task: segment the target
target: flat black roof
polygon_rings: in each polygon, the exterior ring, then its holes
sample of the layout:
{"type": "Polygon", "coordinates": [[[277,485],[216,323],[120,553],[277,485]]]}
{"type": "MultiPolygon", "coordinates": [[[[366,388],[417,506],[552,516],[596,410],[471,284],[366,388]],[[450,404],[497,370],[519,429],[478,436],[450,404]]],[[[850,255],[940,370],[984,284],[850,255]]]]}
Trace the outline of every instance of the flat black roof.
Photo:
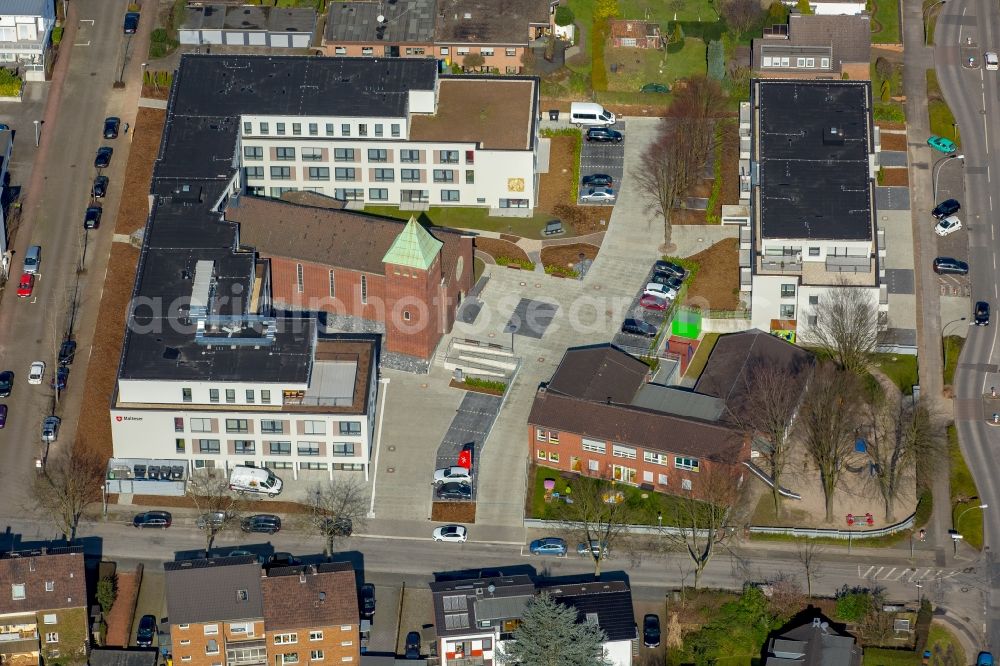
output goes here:
{"type": "Polygon", "coordinates": [[[328,12],[324,38],[330,46],[358,42],[409,43],[432,44],[435,34],[435,0],[400,0],[388,3],[371,0],[356,0],[349,2],[328,2],[328,12]],[[383,22],[377,20],[381,15],[383,22]]]}
{"type": "Polygon", "coordinates": [[[759,215],[762,238],[826,240],[872,240],[874,215],[873,184],[869,174],[869,155],[872,151],[870,114],[871,89],[868,81],[811,81],[761,80],[756,82],[758,114],[756,138],[759,143],[759,215]]]}

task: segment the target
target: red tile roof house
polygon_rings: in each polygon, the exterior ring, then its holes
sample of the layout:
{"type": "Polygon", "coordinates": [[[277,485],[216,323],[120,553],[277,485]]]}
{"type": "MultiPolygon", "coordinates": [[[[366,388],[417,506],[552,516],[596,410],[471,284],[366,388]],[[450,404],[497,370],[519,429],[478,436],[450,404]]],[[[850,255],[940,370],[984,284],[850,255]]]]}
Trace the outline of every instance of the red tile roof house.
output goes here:
{"type": "Polygon", "coordinates": [[[540,465],[594,477],[610,479],[669,494],[691,493],[695,497],[700,496],[699,476],[713,468],[742,480],[745,464],[753,457],[749,438],[734,422],[748,386],[747,371],[757,361],[795,364],[806,352],[774,337],[756,330],[721,336],[694,391],[652,383],[648,365],[610,344],[568,349],[550,381],[539,388],[527,421],[531,460],[540,465]]]}
{"type": "Polygon", "coordinates": [[[658,24],[640,20],[619,19],[610,21],[609,28],[613,47],[623,47],[656,49],[664,46],[663,40],[660,34],[660,29],[658,24]]]}
{"type": "Polygon", "coordinates": [[[473,237],[442,228],[426,229],[413,218],[408,222],[349,211],[306,206],[243,195],[226,212],[227,219],[238,223],[240,243],[253,248],[269,260],[271,296],[277,309],[319,311],[367,321],[377,331],[384,334],[384,351],[429,360],[443,336],[452,329],[458,305],[473,286],[473,237]]]}

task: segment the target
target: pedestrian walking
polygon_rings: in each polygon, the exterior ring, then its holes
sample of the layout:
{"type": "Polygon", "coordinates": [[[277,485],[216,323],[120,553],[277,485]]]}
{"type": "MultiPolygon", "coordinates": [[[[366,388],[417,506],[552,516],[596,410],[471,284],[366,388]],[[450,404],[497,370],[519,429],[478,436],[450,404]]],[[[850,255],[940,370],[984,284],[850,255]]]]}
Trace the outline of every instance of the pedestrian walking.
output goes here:
{"type": "Polygon", "coordinates": [[[124,125],[124,133],[127,134],[128,134],[129,128],[129,124],[127,121],[124,125]]]}

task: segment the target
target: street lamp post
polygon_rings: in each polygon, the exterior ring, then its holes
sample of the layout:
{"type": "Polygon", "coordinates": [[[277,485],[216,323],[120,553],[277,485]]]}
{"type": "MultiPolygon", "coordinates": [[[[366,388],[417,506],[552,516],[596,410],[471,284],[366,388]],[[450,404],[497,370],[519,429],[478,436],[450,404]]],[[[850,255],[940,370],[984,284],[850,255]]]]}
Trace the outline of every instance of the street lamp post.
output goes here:
{"type": "MultiPolygon", "coordinates": [[[[968,507],[959,514],[955,521],[955,532],[959,533],[960,522],[962,517],[971,510],[979,509],[984,510],[988,508],[988,504],[984,503],[979,505],[968,507]]],[[[957,545],[958,539],[953,537],[955,555],[957,553],[957,545]]]]}
{"type": "Polygon", "coordinates": [[[918,611],[922,600],[922,595],[921,590],[923,586],[920,582],[915,583],[917,594],[917,601],[918,611]]]}
{"type": "Polygon", "coordinates": [[[36,149],[39,145],[40,141],[40,128],[41,120],[34,120],[33,122],[35,130],[35,141],[36,149]]]}
{"type": "Polygon", "coordinates": [[[938,178],[942,165],[954,159],[964,160],[964,154],[953,154],[941,158],[934,164],[933,171],[933,198],[935,205],[937,204],[938,186],[938,178]]]}
{"type": "Polygon", "coordinates": [[[520,329],[517,325],[513,323],[509,323],[505,328],[504,333],[510,333],[511,337],[511,353],[514,354],[514,339],[515,333],[520,329]]]}
{"type": "Polygon", "coordinates": [[[947,0],[936,0],[938,1],[931,4],[923,10],[922,15],[923,20],[924,42],[925,46],[928,45],[929,32],[928,29],[928,15],[931,9],[939,5],[945,4],[947,0]]]}
{"type": "Polygon", "coordinates": [[[946,372],[947,366],[947,350],[946,337],[945,333],[947,328],[952,325],[967,320],[967,317],[962,317],[960,318],[949,322],[942,327],[942,341],[943,363],[943,367],[946,372]]]}

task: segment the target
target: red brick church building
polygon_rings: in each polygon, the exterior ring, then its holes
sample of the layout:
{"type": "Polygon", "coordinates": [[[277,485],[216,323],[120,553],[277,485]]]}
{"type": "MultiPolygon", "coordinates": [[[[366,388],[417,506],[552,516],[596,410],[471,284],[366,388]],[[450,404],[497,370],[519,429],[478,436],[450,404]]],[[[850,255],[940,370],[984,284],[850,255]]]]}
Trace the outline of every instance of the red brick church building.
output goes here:
{"type": "Polygon", "coordinates": [[[345,210],[299,205],[271,199],[242,196],[226,210],[226,219],[239,224],[239,244],[254,249],[269,262],[270,292],[275,309],[319,311],[363,319],[384,326],[384,350],[428,360],[433,355],[441,338],[453,328],[456,310],[473,285],[473,237],[450,229],[424,227],[412,217],[407,222],[345,210]]]}

